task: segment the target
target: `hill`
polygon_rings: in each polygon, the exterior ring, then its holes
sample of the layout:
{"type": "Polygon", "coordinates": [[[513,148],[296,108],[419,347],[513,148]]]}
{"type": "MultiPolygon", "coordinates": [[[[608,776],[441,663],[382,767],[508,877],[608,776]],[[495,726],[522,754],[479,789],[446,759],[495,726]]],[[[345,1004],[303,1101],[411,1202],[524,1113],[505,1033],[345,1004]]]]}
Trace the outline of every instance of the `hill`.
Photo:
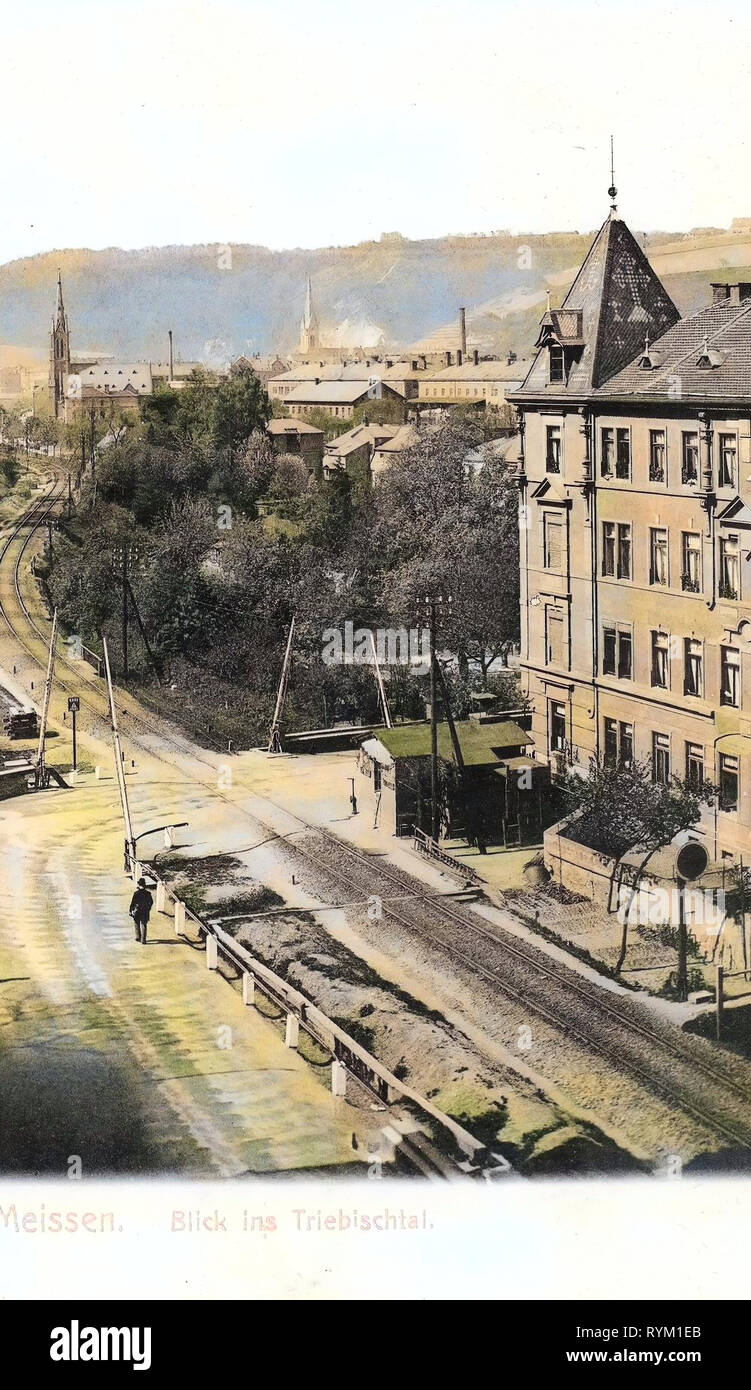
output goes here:
{"type": "MultiPolygon", "coordinates": [[[[469,336],[487,350],[529,350],[548,288],[560,300],[589,246],[593,233],[557,232],[539,236],[500,234],[412,241],[393,235],[351,247],[277,251],[251,245],[171,247],[127,251],[71,249],[13,261],[0,267],[0,340],[45,355],[58,265],[61,269],[74,348],[107,350],[123,357],[165,359],[167,330],[173,328],[178,356],[222,362],[241,352],[292,348],[295,343],[306,278],[310,274],[324,341],[375,346],[381,340],[403,345],[430,338],[456,322],[458,306],[467,305],[469,336]]],[[[683,235],[656,232],[646,239],[649,256],[684,313],[707,301],[707,280],[731,272],[740,279],[742,267],[751,265],[751,233],[707,230],[683,235]]]]}

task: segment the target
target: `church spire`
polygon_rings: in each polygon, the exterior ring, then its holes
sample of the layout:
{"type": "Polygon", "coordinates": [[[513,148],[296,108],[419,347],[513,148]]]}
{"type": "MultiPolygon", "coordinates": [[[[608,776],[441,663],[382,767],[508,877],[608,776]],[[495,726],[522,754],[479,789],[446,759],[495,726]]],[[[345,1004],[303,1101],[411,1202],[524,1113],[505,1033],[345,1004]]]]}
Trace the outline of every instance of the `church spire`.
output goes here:
{"type": "Polygon", "coordinates": [[[57,330],[65,332],[67,328],[66,318],[63,297],[61,274],[60,268],[58,268],[56,317],[55,322],[57,330]]]}
{"type": "Polygon", "coordinates": [[[313,306],[312,289],[310,276],[307,276],[304,309],[300,325],[300,351],[306,354],[316,349],[319,345],[318,320],[313,306]]]}

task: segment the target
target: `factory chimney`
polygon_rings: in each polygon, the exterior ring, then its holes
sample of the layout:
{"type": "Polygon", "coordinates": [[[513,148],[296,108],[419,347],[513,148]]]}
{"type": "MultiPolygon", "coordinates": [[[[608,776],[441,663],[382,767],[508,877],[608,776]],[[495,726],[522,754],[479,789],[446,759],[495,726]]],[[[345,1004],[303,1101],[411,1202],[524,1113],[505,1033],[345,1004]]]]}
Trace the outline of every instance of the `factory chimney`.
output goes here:
{"type": "Polygon", "coordinates": [[[169,348],[169,378],[171,382],[173,379],[173,334],[172,330],[168,330],[169,348]]]}
{"type": "Polygon", "coordinates": [[[459,311],[460,317],[460,344],[463,360],[466,356],[467,349],[466,326],[466,312],[464,307],[461,307],[459,311]]]}

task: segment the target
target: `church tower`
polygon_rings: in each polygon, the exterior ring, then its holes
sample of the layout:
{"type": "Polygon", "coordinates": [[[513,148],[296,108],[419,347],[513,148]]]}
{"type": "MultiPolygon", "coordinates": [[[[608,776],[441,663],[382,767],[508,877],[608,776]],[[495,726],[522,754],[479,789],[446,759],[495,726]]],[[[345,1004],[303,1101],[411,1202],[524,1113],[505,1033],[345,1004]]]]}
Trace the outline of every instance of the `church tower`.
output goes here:
{"type": "Polygon", "coordinates": [[[51,402],[56,418],[63,413],[64,406],[66,378],[70,371],[70,337],[64,305],[60,270],[58,274],[56,315],[53,319],[50,340],[50,353],[49,386],[51,402]]]}
{"type": "Polygon", "coordinates": [[[312,299],[312,291],[310,277],[308,277],[304,310],[300,325],[299,353],[307,357],[319,348],[319,329],[317,316],[313,308],[312,299]]]}

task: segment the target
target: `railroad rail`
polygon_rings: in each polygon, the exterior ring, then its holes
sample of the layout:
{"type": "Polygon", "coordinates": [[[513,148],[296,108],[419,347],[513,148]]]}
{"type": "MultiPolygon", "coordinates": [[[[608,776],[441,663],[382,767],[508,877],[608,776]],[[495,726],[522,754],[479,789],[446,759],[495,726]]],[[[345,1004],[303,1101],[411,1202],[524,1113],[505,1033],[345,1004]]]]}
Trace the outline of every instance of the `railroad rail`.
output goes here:
{"type": "MultiPolygon", "coordinates": [[[[684,1034],[680,1045],[663,1032],[632,1016],[622,999],[618,1006],[607,1001],[601,988],[588,988],[571,970],[553,966],[543,953],[498,935],[479,923],[477,916],[430,898],[430,921],[415,921],[406,909],[384,903],[384,913],[414,934],[427,938],[485,981],[594,1053],[632,1076],[705,1127],[743,1149],[751,1151],[751,1089],[737,1080],[729,1071],[709,1062],[684,1034]],[[749,1115],[748,1127],[716,1110],[716,1096],[708,1110],[695,1096],[697,1074],[713,1085],[742,1103],[749,1115]],[[655,1048],[663,1055],[650,1065],[623,1046],[630,1038],[643,1047],[655,1048]],[[690,1076],[682,1086],[666,1076],[665,1059],[670,1059],[690,1076]],[[610,1041],[607,1035],[615,1027],[621,1031],[621,1040],[610,1041]],[[522,968],[527,977],[514,978],[510,965],[522,968]],[[541,984],[550,997],[535,995],[534,984],[541,984]],[[575,1022],[571,1015],[571,1001],[579,1007],[575,1022]],[[491,955],[495,956],[494,966],[487,964],[491,955]]],[[[368,893],[374,892],[374,874],[404,889],[405,878],[324,830],[311,825],[266,795],[261,799],[298,823],[301,831],[323,839],[367,875],[368,893]]],[[[215,786],[216,764],[191,747],[190,757],[210,769],[213,779],[210,783],[191,773],[189,779],[225,802],[256,825],[260,818],[215,786]]],[[[28,535],[15,564],[15,591],[27,625],[45,647],[48,640],[31,615],[20,591],[19,565],[32,535],[47,515],[42,505],[28,535]]],[[[352,889],[355,878],[322,862],[320,853],[307,852],[297,841],[293,849],[316,869],[352,889]]],[[[89,686],[89,697],[81,696],[81,704],[108,726],[109,714],[104,698],[97,703],[97,688],[89,686]]],[[[154,734],[155,726],[140,714],[122,709],[133,739],[144,733],[154,734]]],[[[2,608],[3,616],[15,638],[38,664],[42,660],[2,608]]],[[[160,723],[157,731],[164,742],[185,756],[187,748],[160,723]]],[[[174,760],[149,745],[148,754],[174,772],[174,760]]],[[[23,518],[0,552],[0,563],[28,518],[23,518]]],[[[69,657],[61,656],[57,666],[79,674],[69,657]]],[[[57,686],[66,692],[75,693],[58,675],[57,686]]],[[[415,893],[416,904],[429,894],[415,893]]]]}

